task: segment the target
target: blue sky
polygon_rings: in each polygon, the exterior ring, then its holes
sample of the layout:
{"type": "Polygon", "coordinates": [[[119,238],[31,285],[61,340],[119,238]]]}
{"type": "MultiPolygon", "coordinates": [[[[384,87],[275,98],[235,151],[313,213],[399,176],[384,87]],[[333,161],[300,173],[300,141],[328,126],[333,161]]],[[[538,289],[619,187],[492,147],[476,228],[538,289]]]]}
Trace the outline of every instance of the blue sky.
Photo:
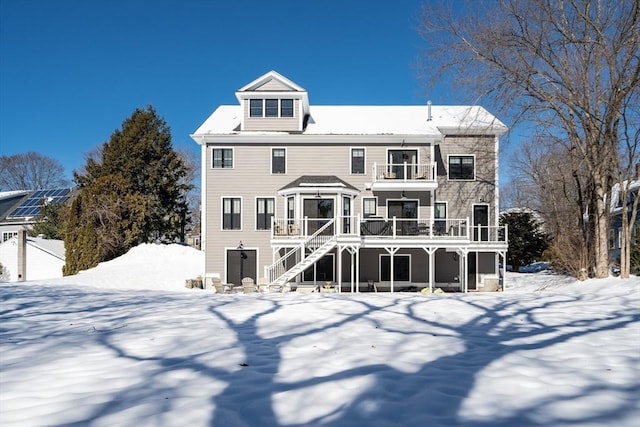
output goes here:
{"type": "Polygon", "coordinates": [[[416,29],[421,0],[384,0],[303,2],[291,0],[241,0],[227,1],[205,0],[93,0],[1,0],[0,5],[0,156],[35,150],[60,161],[68,174],[85,164],[85,154],[102,144],[136,108],[152,104],[171,127],[175,148],[198,150],[189,136],[219,104],[236,104],[234,91],[271,69],[276,70],[308,90],[311,104],[423,104],[428,98],[435,104],[453,104],[464,102],[446,90],[425,93],[415,66],[425,46],[416,29]]]}

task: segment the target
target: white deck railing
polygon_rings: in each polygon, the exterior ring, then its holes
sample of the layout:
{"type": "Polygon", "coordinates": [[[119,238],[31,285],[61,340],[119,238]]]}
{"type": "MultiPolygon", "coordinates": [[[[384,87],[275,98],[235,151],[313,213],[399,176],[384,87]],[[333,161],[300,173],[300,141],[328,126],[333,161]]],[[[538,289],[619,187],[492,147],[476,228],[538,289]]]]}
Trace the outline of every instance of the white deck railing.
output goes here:
{"type": "Polygon", "coordinates": [[[436,163],[403,163],[387,163],[383,164],[373,163],[373,181],[405,182],[410,181],[420,182],[421,181],[435,181],[437,168],[436,163]]]}
{"type": "Polygon", "coordinates": [[[362,219],[358,216],[341,216],[334,219],[316,218],[305,218],[300,220],[274,219],[272,226],[272,239],[276,240],[285,239],[301,239],[306,240],[320,229],[324,235],[352,236],[376,239],[417,239],[465,240],[478,243],[508,242],[507,226],[469,226],[469,218],[461,219],[417,219],[373,217],[362,219]]]}

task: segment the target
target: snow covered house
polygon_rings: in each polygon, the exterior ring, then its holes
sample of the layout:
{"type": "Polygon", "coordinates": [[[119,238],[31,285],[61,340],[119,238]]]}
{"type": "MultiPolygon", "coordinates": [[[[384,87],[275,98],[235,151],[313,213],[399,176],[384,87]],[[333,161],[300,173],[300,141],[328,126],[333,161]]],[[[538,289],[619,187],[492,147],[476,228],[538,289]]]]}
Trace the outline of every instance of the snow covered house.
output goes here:
{"type": "Polygon", "coordinates": [[[0,263],[3,267],[3,271],[0,274],[0,281],[13,282],[28,280],[39,280],[63,277],[62,270],[65,263],[65,255],[64,242],[60,240],[47,239],[32,237],[27,237],[25,244],[26,253],[24,270],[21,272],[19,259],[20,243],[18,236],[14,236],[0,244],[0,263]]]}
{"type": "Polygon", "coordinates": [[[0,243],[7,241],[18,234],[18,230],[24,228],[29,229],[38,219],[41,207],[47,204],[67,203],[75,194],[75,189],[69,188],[57,188],[55,189],[33,190],[5,191],[0,193],[0,243]]]}
{"type": "Polygon", "coordinates": [[[202,247],[205,252],[205,276],[221,278],[223,282],[239,284],[242,276],[291,287],[333,285],[340,291],[380,290],[389,291],[440,287],[465,291],[483,288],[488,280],[495,284],[508,247],[506,228],[498,226],[498,138],[508,130],[504,124],[480,106],[437,106],[432,104],[408,106],[346,106],[310,105],[307,90],[272,70],[236,91],[237,105],[220,105],[191,136],[201,147],[202,171],[202,247]]]}

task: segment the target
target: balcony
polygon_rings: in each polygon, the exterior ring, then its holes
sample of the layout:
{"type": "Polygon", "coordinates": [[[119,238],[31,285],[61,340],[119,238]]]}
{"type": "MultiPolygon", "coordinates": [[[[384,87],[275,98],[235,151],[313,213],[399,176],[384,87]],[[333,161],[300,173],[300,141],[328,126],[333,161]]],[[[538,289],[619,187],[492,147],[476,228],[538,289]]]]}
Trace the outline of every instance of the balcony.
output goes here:
{"type": "MultiPolygon", "coordinates": [[[[506,226],[470,226],[469,218],[461,219],[422,219],[384,218],[380,217],[363,219],[358,216],[336,217],[335,222],[323,230],[323,234],[335,235],[340,239],[357,241],[363,244],[378,242],[396,243],[400,246],[436,246],[444,243],[465,245],[471,247],[485,246],[498,247],[506,249],[508,240],[508,231],[506,226]]],[[[273,219],[271,244],[280,245],[292,244],[306,239],[331,220],[325,219],[306,218],[299,220],[273,219]]]]}
{"type": "Polygon", "coordinates": [[[372,191],[411,191],[432,190],[437,188],[437,168],[435,163],[405,163],[390,163],[382,164],[374,163],[372,169],[372,175],[373,179],[371,185],[372,191]]]}

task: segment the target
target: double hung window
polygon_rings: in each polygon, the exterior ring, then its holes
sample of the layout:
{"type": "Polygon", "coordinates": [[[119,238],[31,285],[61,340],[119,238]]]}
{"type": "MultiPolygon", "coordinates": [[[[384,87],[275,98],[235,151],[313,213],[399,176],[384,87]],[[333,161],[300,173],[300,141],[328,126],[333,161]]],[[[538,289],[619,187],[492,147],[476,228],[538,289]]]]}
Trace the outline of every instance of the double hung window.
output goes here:
{"type": "Polygon", "coordinates": [[[241,198],[223,198],[223,230],[241,230],[241,198]]]}
{"type": "Polygon", "coordinates": [[[363,201],[363,217],[366,218],[377,215],[376,200],[376,198],[364,198],[363,201]]]}
{"type": "Polygon", "coordinates": [[[271,174],[282,174],[286,173],[286,148],[272,148],[271,153],[271,174]]]}
{"type": "Polygon", "coordinates": [[[365,148],[351,148],[351,174],[365,174],[365,148]]]}
{"type": "Polygon", "coordinates": [[[471,180],[475,179],[475,161],[474,156],[470,155],[453,155],[449,157],[449,174],[448,176],[450,180],[471,180]]]}
{"type": "Polygon", "coordinates": [[[249,117],[255,118],[264,117],[294,117],[294,99],[249,99],[249,117]]]}
{"type": "Polygon", "coordinates": [[[212,168],[233,168],[233,149],[229,148],[213,148],[213,155],[212,168]]]}
{"type": "Polygon", "coordinates": [[[275,207],[275,198],[256,198],[256,230],[269,230],[271,227],[272,219],[274,215],[275,207]]]}

